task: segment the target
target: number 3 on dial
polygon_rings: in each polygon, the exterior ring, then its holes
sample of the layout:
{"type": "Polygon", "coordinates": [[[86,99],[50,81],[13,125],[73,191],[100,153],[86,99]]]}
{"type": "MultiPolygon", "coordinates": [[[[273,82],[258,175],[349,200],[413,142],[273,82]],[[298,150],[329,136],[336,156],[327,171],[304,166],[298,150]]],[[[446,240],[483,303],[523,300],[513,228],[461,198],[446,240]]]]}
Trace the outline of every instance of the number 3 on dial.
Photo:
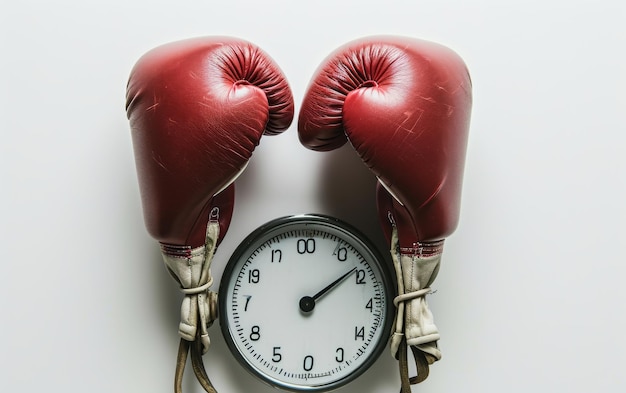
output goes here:
{"type": "Polygon", "coordinates": [[[385,263],[368,239],[350,225],[334,218],[318,215],[300,215],[281,218],[270,222],[250,234],[235,251],[224,272],[219,292],[220,325],[228,346],[241,364],[255,375],[273,386],[294,391],[322,391],[337,388],[356,378],[372,365],[386,345],[392,322],[392,282],[385,263]]]}

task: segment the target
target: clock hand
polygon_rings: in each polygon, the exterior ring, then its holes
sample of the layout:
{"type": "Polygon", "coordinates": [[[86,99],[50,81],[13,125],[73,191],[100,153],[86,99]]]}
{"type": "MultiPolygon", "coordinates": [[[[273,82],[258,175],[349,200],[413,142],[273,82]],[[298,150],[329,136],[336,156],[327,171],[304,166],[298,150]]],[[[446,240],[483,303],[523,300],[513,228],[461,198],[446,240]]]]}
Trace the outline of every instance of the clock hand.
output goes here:
{"type": "Polygon", "coordinates": [[[299,304],[300,309],[304,312],[310,312],[314,309],[315,305],[315,301],[337,285],[345,279],[358,268],[355,267],[328,285],[313,296],[305,296],[300,299],[299,304]]]}

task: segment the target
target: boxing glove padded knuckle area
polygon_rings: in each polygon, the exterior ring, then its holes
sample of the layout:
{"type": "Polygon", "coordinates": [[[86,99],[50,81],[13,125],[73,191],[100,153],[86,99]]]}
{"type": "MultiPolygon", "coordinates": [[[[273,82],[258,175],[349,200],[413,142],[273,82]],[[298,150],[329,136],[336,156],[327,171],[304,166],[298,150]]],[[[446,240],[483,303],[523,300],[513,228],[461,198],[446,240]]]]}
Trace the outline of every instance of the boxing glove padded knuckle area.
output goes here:
{"type": "Polygon", "coordinates": [[[391,82],[401,74],[401,69],[407,65],[407,59],[403,52],[394,47],[389,45],[375,43],[362,47],[358,47],[339,58],[336,69],[338,78],[343,79],[347,85],[352,86],[351,90],[362,87],[383,86],[391,82]]]}
{"type": "Polygon", "coordinates": [[[366,45],[358,45],[350,48],[344,52],[339,51],[321,66],[311,83],[304,99],[299,120],[300,139],[303,144],[315,150],[330,150],[342,146],[347,141],[344,134],[345,122],[345,114],[352,109],[346,107],[347,101],[400,101],[404,94],[403,89],[411,80],[411,73],[404,70],[409,68],[409,60],[401,50],[392,45],[381,43],[374,43],[366,45]]]}
{"type": "Polygon", "coordinates": [[[212,74],[220,77],[227,88],[236,90],[247,87],[260,89],[265,96],[269,118],[265,128],[266,134],[277,134],[287,129],[293,119],[294,107],[292,94],[286,78],[276,64],[260,49],[249,43],[225,46],[216,51],[213,58],[208,63],[210,67],[214,67],[216,72],[212,74]]]}

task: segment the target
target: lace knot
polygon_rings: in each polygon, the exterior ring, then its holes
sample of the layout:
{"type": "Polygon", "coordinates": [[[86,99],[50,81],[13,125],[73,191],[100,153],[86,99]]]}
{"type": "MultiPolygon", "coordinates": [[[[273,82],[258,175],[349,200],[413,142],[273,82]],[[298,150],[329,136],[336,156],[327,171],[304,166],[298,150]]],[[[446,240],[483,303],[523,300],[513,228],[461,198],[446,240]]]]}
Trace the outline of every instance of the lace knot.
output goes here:
{"type": "Polygon", "coordinates": [[[430,287],[427,287],[422,289],[415,291],[399,295],[394,298],[393,302],[396,307],[402,302],[422,297],[424,297],[428,294],[432,293],[433,292],[430,287]]]}

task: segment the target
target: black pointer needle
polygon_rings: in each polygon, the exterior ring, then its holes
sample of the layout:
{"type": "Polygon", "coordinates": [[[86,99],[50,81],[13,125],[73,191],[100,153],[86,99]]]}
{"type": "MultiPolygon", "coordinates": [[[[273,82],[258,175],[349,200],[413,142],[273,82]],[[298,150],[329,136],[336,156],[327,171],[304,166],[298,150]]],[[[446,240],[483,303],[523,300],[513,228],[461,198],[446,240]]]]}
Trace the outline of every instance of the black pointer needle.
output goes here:
{"type": "Polygon", "coordinates": [[[300,309],[304,312],[310,312],[314,309],[315,305],[315,301],[334,287],[342,281],[357,269],[355,266],[354,268],[347,272],[313,296],[305,296],[300,299],[299,304],[300,309]]]}

